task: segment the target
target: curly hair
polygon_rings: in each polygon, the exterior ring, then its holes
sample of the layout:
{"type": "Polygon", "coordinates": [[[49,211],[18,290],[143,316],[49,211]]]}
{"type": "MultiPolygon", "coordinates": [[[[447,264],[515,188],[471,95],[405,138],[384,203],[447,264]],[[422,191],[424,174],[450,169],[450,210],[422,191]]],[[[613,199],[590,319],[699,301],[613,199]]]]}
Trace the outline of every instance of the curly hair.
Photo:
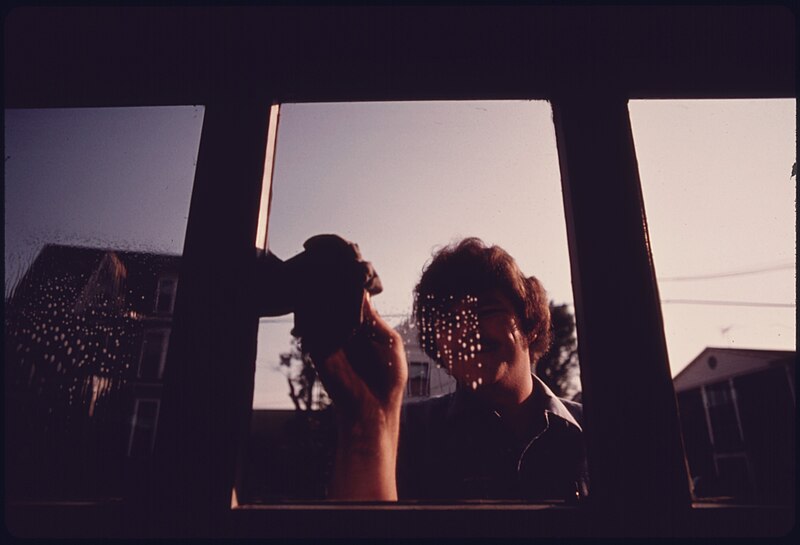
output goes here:
{"type": "MultiPolygon", "coordinates": [[[[479,295],[498,288],[511,302],[520,321],[521,329],[528,342],[532,365],[549,349],[551,342],[551,320],[547,295],[538,279],[524,275],[511,255],[497,245],[487,246],[480,238],[470,237],[445,247],[434,254],[431,261],[424,269],[414,292],[414,314],[417,325],[423,324],[426,316],[430,316],[434,306],[449,298],[460,300],[469,295],[479,295]]],[[[420,345],[428,356],[436,361],[436,348],[430,336],[425,337],[424,327],[417,327],[420,345]]]]}

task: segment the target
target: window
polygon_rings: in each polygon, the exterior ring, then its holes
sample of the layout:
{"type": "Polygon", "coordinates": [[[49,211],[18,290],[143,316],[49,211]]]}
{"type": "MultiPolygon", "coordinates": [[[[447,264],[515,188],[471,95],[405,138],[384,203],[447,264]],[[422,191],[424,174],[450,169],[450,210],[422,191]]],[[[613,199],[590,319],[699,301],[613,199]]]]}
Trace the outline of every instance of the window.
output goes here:
{"type": "Polygon", "coordinates": [[[155,313],[171,314],[173,311],[177,286],[177,278],[161,277],[158,281],[156,300],[155,307],[155,313]]]}
{"type": "Polygon", "coordinates": [[[409,364],[409,374],[406,392],[407,398],[422,397],[428,397],[430,392],[430,383],[429,366],[428,362],[419,362],[411,361],[409,364]]]}
{"type": "MultiPolygon", "coordinates": [[[[269,140],[276,147],[267,153],[270,201],[262,201],[261,218],[269,208],[268,248],[283,260],[299,253],[305,240],[320,233],[334,233],[357,243],[364,258],[373,264],[385,289],[373,299],[380,314],[402,335],[410,364],[406,400],[407,404],[453,393],[456,381],[428,359],[419,346],[418,332],[411,315],[412,291],[433,251],[463,237],[474,236],[507,249],[527,274],[537,276],[565,318],[572,317],[572,292],[557,157],[550,105],[544,101],[281,104],[279,125],[269,129],[269,140]],[[529,232],[548,233],[531,240],[529,232]]],[[[260,319],[251,433],[247,447],[248,455],[237,489],[238,503],[247,504],[258,498],[280,498],[275,489],[286,490],[287,479],[309,488],[287,473],[298,470],[295,462],[281,469],[258,467],[267,450],[297,449],[299,429],[328,425],[329,400],[291,335],[293,315],[260,319]]],[[[566,355],[575,348],[574,320],[565,319],[564,335],[556,340],[566,347],[548,361],[551,374],[539,373],[558,394],[573,397],[580,391],[576,357],[566,355]]],[[[331,433],[317,434],[307,431],[305,456],[330,469],[331,445],[316,447],[331,433]]],[[[329,475],[320,472],[315,490],[324,490],[329,475]]],[[[305,499],[324,499],[324,494],[305,499]]]]}
{"type": "Polygon", "coordinates": [[[127,452],[129,457],[148,457],[152,451],[155,439],[157,427],[160,403],[158,399],[136,399],[132,416],[130,433],[127,452]]]}
{"type": "MultiPolygon", "coordinates": [[[[161,504],[128,518],[128,510],[83,503],[42,507],[6,502],[6,524],[13,535],[86,538],[121,534],[265,537],[473,537],[477,535],[516,537],[618,535],[714,537],[787,535],[795,525],[794,507],[709,505],[689,510],[682,487],[658,476],[678,474],[669,467],[677,435],[670,433],[674,399],[664,347],[659,298],[647,289],[656,280],[642,219],[636,163],[626,125],[611,123],[628,97],[794,97],[796,93],[796,20],[782,5],[572,8],[559,6],[471,7],[180,9],[17,8],[6,17],[5,98],[7,107],[59,107],[206,103],[203,137],[183,259],[186,266],[179,298],[166,379],[176,391],[174,406],[164,400],[161,425],[184,447],[163,473],[175,479],[131,498],[130,506],[161,504]],[[270,101],[430,100],[520,98],[553,99],[562,172],[586,406],[598,436],[592,456],[597,509],[544,509],[532,506],[295,505],[228,510],[237,429],[251,414],[237,409],[243,396],[251,396],[254,333],[242,333],[239,287],[247,287],[266,129],[259,120],[270,101]],[[212,319],[201,311],[209,293],[219,294],[212,319]],[[645,424],[616,435],[613,425],[634,423],[637,417],[645,424]],[[155,512],[176,525],[165,531],[152,519],[155,512]],[[667,509],[655,509],[657,499],[675,500],[667,509]]],[[[793,404],[793,390],[767,370],[734,379],[746,442],[749,418],[793,404]],[[773,397],[759,395],[765,384],[784,385],[773,397]]],[[[785,433],[762,429],[757,438],[776,452],[794,441],[793,424],[785,433]]],[[[6,448],[6,499],[24,478],[6,448]]],[[[152,313],[155,284],[133,297],[147,306],[128,309],[136,316],[152,313]]],[[[794,377],[794,368],[781,353],[769,356],[781,378],[794,377]]],[[[792,499],[795,479],[785,479],[787,467],[768,463],[772,483],[788,482],[792,499]]],[[[75,465],[62,472],[58,457],[42,455],[49,476],[72,475],[75,465]]],[[[12,210],[30,210],[9,201],[9,170],[16,154],[6,151],[7,222],[12,210]]],[[[699,387],[677,395],[702,408],[699,387]]],[[[14,374],[14,381],[36,383],[38,370],[14,374]]],[[[717,357],[716,371],[730,367],[719,352],[700,357],[703,368],[709,355],[717,357]]],[[[27,463],[31,450],[11,448],[13,458],[27,463]]],[[[669,312],[683,303],[664,303],[664,320],[670,324],[669,312]]],[[[653,233],[659,277],[665,272],[653,233]]],[[[7,417],[7,424],[24,428],[28,421],[7,417]]],[[[19,401],[18,391],[7,390],[6,400],[19,401]]],[[[134,205],[140,224],[142,212],[154,208],[134,205]]],[[[672,365],[683,363],[669,346],[672,365]]],[[[139,347],[131,347],[131,373],[139,347]]],[[[6,255],[6,273],[15,274],[6,255]]],[[[125,435],[115,443],[124,452],[125,435]]]]}
{"type": "Polygon", "coordinates": [[[706,395],[706,404],[709,412],[710,432],[713,438],[715,448],[720,452],[729,452],[741,450],[742,444],[742,437],[737,408],[735,402],[732,382],[727,382],[714,384],[703,387],[706,395]]]}
{"type": "Polygon", "coordinates": [[[162,376],[166,357],[169,338],[169,330],[162,329],[160,330],[151,330],[145,331],[142,342],[140,362],[137,377],[148,380],[160,380],[162,376]]]}
{"type": "Polygon", "coordinates": [[[687,455],[696,499],[725,497],[730,501],[764,504],[789,503],[792,495],[784,483],[794,481],[795,446],[788,442],[794,433],[793,381],[786,379],[796,360],[796,297],[795,282],[796,100],[671,100],[667,101],[631,101],[630,109],[653,253],[659,285],[670,362],[681,411],[687,455]],[[780,399],[768,410],[763,409],[761,398],[780,399]],[[787,443],[763,442],[763,436],[784,437],[787,443]],[[702,396],[706,414],[696,411],[698,394],[702,396]],[[761,379],[769,369],[770,379],[761,379]]]}
{"type": "Polygon", "coordinates": [[[123,496],[128,469],[126,453],[140,448],[138,436],[129,435],[130,418],[146,423],[151,405],[142,405],[140,418],[132,412],[140,380],[158,381],[163,373],[171,318],[154,314],[172,311],[203,115],[202,107],[181,107],[73,109],[6,109],[5,114],[5,342],[7,438],[6,475],[8,501],[57,501],[92,500],[123,496]]]}

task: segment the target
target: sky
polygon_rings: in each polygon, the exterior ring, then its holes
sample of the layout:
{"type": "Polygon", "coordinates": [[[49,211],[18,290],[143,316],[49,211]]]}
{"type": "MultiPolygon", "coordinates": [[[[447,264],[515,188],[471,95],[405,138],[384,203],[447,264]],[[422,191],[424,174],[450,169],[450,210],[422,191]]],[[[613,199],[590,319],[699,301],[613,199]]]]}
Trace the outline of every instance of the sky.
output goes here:
{"type": "Polygon", "coordinates": [[[45,243],[56,243],[177,254],[182,253],[203,115],[203,107],[182,106],[178,107],[5,110],[5,293],[30,264],[45,243]]]}
{"type": "MultiPolygon", "coordinates": [[[[537,275],[555,302],[572,304],[566,233],[551,109],[546,101],[282,104],[278,130],[268,239],[270,250],[285,259],[299,252],[305,239],[319,233],[336,233],[355,242],[380,275],[385,291],[374,299],[378,311],[396,325],[410,310],[412,289],[433,250],[464,236],[477,236],[508,249],[527,275],[537,275]]],[[[632,101],[630,111],[673,376],[709,345],[794,350],[795,346],[795,300],[795,178],[789,177],[795,158],[795,100],[720,101],[632,101]]],[[[203,112],[202,107],[186,107],[55,110],[6,110],[5,235],[6,290],[46,242],[54,242],[181,254],[203,112]]],[[[291,317],[261,320],[254,408],[292,407],[277,356],[290,347],[291,317]]]]}

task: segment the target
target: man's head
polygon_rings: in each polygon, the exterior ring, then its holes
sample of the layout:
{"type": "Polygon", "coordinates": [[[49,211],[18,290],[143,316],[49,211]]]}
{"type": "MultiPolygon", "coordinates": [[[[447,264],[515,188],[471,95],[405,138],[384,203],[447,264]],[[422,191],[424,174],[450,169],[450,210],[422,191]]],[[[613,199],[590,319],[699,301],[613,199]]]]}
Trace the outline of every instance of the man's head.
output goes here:
{"type": "Polygon", "coordinates": [[[550,315],[546,293],[537,279],[523,274],[513,258],[499,246],[487,246],[478,238],[467,238],[437,252],[424,271],[415,291],[415,313],[421,346],[430,357],[448,369],[459,382],[474,387],[497,380],[511,366],[525,365],[527,369],[550,347],[550,315]]]}

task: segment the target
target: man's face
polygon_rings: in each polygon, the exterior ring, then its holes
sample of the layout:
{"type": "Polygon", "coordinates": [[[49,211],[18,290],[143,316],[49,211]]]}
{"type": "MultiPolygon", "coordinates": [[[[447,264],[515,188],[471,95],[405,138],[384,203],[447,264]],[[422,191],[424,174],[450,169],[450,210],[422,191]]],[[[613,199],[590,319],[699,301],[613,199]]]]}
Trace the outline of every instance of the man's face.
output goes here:
{"type": "Polygon", "coordinates": [[[434,313],[425,334],[433,335],[438,360],[461,385],[476,389],[498,383],[511,376],[511,371],[529,367],[529,354],[525,336],[520,327],[520,321],[510,301],[498,290],[492,290],[479,295],[469,295],[459,300],[448,300],[441,306],[442,310],[434,313]]]}

